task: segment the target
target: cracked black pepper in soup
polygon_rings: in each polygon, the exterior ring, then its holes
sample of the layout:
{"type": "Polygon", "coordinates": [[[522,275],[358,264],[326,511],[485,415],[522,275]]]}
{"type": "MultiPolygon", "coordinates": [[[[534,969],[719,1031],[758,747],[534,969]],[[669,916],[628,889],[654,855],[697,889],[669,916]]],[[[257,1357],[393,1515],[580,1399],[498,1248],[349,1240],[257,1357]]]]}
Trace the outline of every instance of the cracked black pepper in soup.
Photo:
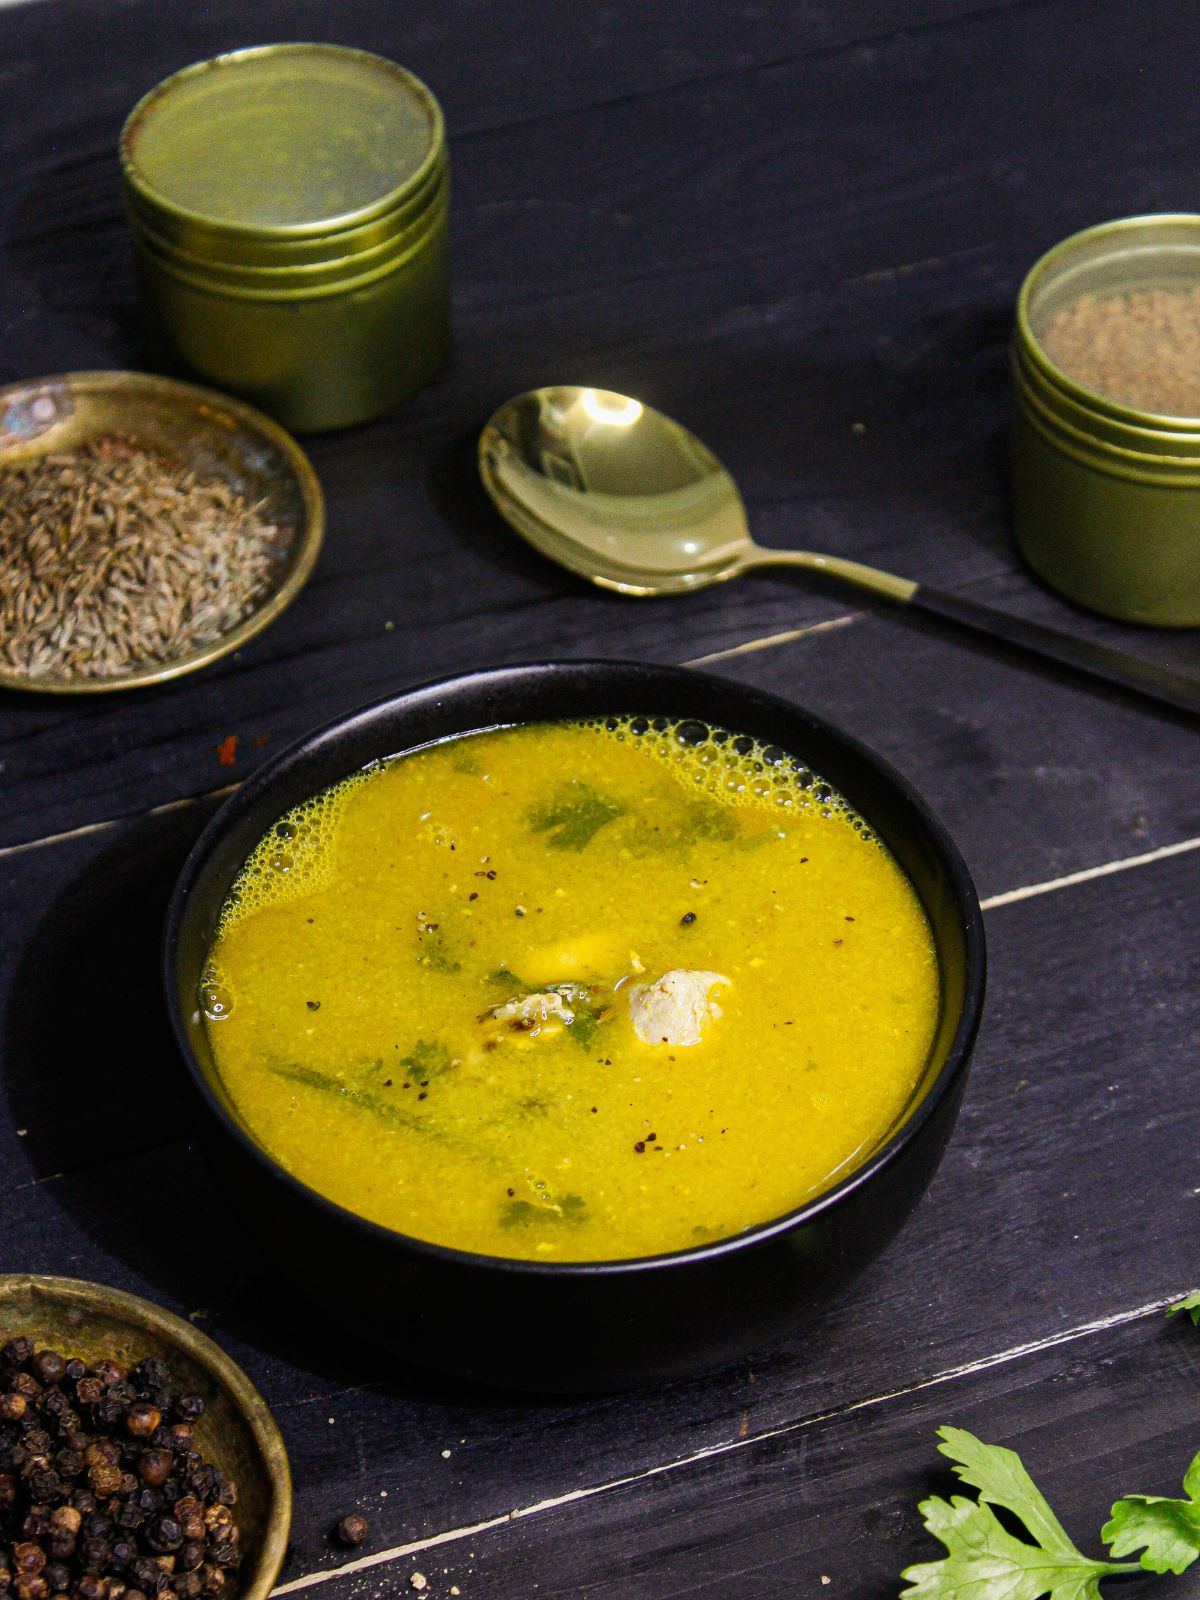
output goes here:
{"type": "Polygon", "coordinates": [[[90,1363],[36,1346],[24,1335],[11,1338],[0,1350],[0,1595],[22,1600],[212,1600],[224,1594],[241,1561],[238,1531],[231,1509],[237,1498],[236,1484],[195,1449],[194,1426],[206,1408],[201,1396],[180,1392],[165,1361],[151,1357],[128,1369],[112,1359],[90,1363]]]}

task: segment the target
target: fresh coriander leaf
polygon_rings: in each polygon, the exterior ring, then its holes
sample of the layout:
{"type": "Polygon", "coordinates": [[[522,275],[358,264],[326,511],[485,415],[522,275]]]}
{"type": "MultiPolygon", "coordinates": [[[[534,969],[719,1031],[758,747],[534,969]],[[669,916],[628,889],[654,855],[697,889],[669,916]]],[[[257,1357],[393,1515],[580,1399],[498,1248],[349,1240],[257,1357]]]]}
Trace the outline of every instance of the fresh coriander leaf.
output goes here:
{"type": "Polygon", "coordinates": [[[1078,1554],[1073,1543],[1029,1475],[1017,1453],[1004,1447],[987,1444],[965,1430],[944,1426],[937,1431],[942,1441],[938,1450],[956,1464],[953,1472],[967,1485],[978,1490],[982,1500],[1009,1510],[1020,1519],[1035,1540],[1047,1550],[1078,1554]]]}
{"type": "Polygon", "coordinates": [[[686,840],[704,839],[724,841],[736,839],[740,831],[738,819],[730,807],[719,802],[701,801],[684,802],[682,831],[686,840]]]}
{"type": "Polygon", "coordinates": [[[560,788],[553,800],[547,806],[534,808],[526,813],[526,821],[535,832],[548,834],[546,843],[553,849],[583,851],[601,828],[625,813],[626,807],[580,780],[571,780],[560,788]]]}
{"type": "Polygon", "coordinates": [[[1172,1317],[1182,1313],[1190,1316],[1193,1324],[1200,1325],[1200,1290],[1195,1290],[1168,1309],[1167,1315],[1172,1317]]]}
{"type": "Polygon", "coordinates": [[[586,1220],[587,1210],[585,1201],[577,1194],[565,1194],[558,1200],[549,1199],[536,1202],[512,1199],[501,1207],[500,1226],[508,1228],[534,1223],[556,1225],[560,1223],[578,1224],[586,1220]]]}
{"type": "Polygon", "coordinates": [[[1098,1581],[1110,1569],[1077,1557],[1075,1563],[1017,1539],[1002,1527],[989,1505],[956,1495],[949,1502],[935,1496],[919,1505],[927,1529],[945,1545],[949,1554],[939,1561],[908,1567],[901,1576],[911,1587],[904,1590],[900,1600],[1043,1600],[1103,1600],[1098,1581]]]}
{"type": "Polygon", "coordinates": [[[431,921],[423,914],[418,914],[417,924],[418,946],[418,963],[438,972],[453,973],[460,971],[461,964],[455,957],[452,950],[448,944],[440,923],[431,921]]]}
{"type": "Polygon", "coordinates": [[[590,1048],[599,1025],[600,1011],[587,1001],[576,999],[571,1002],[574,1014],[574,1020],[568,1029],[569,1035],[574,1042],[583,1049],[590,1048]]]}
{"type": "Polygon", "coordinates": [[[1182,1574],[1200,1555],[1200,1457],[1199,1453],[1191,1463],[1183,1482],[1187,1500],[1150,1496],[1127,1496],[1112,1507],[1112,1517],[1100,1535],[1118,1558],[1141,1548],[1140,1567],[1151,1572],[1182,1574]]]}
{"type": "Polygon", "coordinates": [[[957,1495],[949,1501],[934,1496],[920,1505],[927,1529],[948,1548],[945,1559],[907,1568],[902,1576],[909,1585],[900,1600],[1103,1600],[1098,1584],[1107,1576],[1138,1571],[1136,1564],[1095,1561],[1083,1555],[1069,1538],[1014,1451],[985,1443],[964,1430],[943,1426],[939,1449],[955,1463],[955,1474],[981,1494],[978,1502],[957,1495]],[[1035,1542],[1026,1542],[1007,1531],[991,1508],[1000,1505],[1020,1520],[1035,1542]]]}
{"type": "Polygon", "coordinates": [[[448,1069],[451,1059],[450,1050],[441,1042],[419,1039],[408,1054],[400,1059],[399,1066],[418,1081],[427,1081],[448,1069]]]}
{"type": "Polygon", "coordinates": [[[507,967],[502,965],[489,974],[489,982],[496,986],[505,990],[511,994],[515,991],[530,991],[532,987],[520,978],[507,967]]]}

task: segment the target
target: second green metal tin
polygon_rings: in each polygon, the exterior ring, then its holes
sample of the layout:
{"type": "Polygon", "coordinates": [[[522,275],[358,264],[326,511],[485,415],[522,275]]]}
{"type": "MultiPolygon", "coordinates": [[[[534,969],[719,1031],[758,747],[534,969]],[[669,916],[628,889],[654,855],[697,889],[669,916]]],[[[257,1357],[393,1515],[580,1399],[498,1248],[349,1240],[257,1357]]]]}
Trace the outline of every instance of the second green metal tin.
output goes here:
{"type": "Polygon", "coordinates": [[[1134,622],[1176,627],[1200,625],[1200,419],[1162,416],[1121,405],[1075,381],[1049,358],[1040,340],[1055,312],[1083,295],[1115,295],[1134,288],[1192,288],[1200,283],[1200,215],[1141,216],[1101,225],[1070,237],[1035,264],[1020,290],[1013,356],[1016,405],[1012,466],[1014,528],[1022,554],[1039,575],[1073,601],[1107,615],[1134,622]]]}
{"type": "Polygon", "coordinates": [[[138,273],[154,343],[162,361],[247,398],[297,432],[320,431],[364,421],[389,409],[434,375],[448,351],[448,176],[443,119],[432,94],[412,76],[379,56],[327,45],[293,44],[242,51],[185,69],[151,91],[129,116],[120,141],[125,191],[138,273]]]}

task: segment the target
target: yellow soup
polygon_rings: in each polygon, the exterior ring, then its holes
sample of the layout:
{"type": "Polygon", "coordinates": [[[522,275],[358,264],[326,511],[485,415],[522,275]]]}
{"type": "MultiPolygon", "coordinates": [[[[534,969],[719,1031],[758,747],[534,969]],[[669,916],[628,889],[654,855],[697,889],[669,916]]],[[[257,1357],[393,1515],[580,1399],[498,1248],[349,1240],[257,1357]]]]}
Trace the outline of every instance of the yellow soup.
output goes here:
{"type": "Polygon", "coordinates": [[[546,1260],[610,1259],[660,1253],[721,1237],[785,1213],[845,1175],[879,1146],[904,1112],[928,1058],[940,997],[931,931],[913,888],[887,851],[832,790],[782,753],[698,724],[619,720],[537,725],[463,737],[367,770],[288,813],[253,852],[224,911],[201,994],[212,1049],[225,1089],[252,1136],[296,1177],[346,1208],[407,1234],[472,1252],[546,1260]]]}

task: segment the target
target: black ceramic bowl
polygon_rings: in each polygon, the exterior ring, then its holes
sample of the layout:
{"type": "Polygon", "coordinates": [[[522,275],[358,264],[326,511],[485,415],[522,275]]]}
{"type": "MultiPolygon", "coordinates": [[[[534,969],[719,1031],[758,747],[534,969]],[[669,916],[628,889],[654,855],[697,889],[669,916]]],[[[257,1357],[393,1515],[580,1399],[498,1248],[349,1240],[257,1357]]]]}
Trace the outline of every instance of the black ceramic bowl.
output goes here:
{"type": "Polygon", "coordinates": [[[855,741],[787,701],[682,668],[581,660],[499,669],[420,687],[360,710],[303,739],[259,770],[222,808],[193,849],[172,898],[166,933],[166,990],[174,1028],[202,1107],[210,1146],[247,1222],[256,1224],[262,1246],[364,1336],[450,1374],[522,1391],[581,1392],[649,1383],[716,1365],[778,1338],[875,1255],[897,1231],[930,1181],[956,1116],[983,1002],[986,951],[978,901],[961,857],[937,818],[902,778],[855,741]],[[943,993],[941,1017],[925,1074],[902,1125],[872,1157],[835,1187],[785,1216],[711,1243],[666,1255],[610,1262],[544,1263],[463,1253],[403,1236],[338,1207],[283,1171],[243,1130],[215,1074],[197,1004],[199,981],[221,906],[239,867],[266,829],[291,806],[370,762],[452,736],[503,725],[615,713],[704,720],[785,748],[835,785],[889,846],[920,893],[936,939],[943,993]]]}

